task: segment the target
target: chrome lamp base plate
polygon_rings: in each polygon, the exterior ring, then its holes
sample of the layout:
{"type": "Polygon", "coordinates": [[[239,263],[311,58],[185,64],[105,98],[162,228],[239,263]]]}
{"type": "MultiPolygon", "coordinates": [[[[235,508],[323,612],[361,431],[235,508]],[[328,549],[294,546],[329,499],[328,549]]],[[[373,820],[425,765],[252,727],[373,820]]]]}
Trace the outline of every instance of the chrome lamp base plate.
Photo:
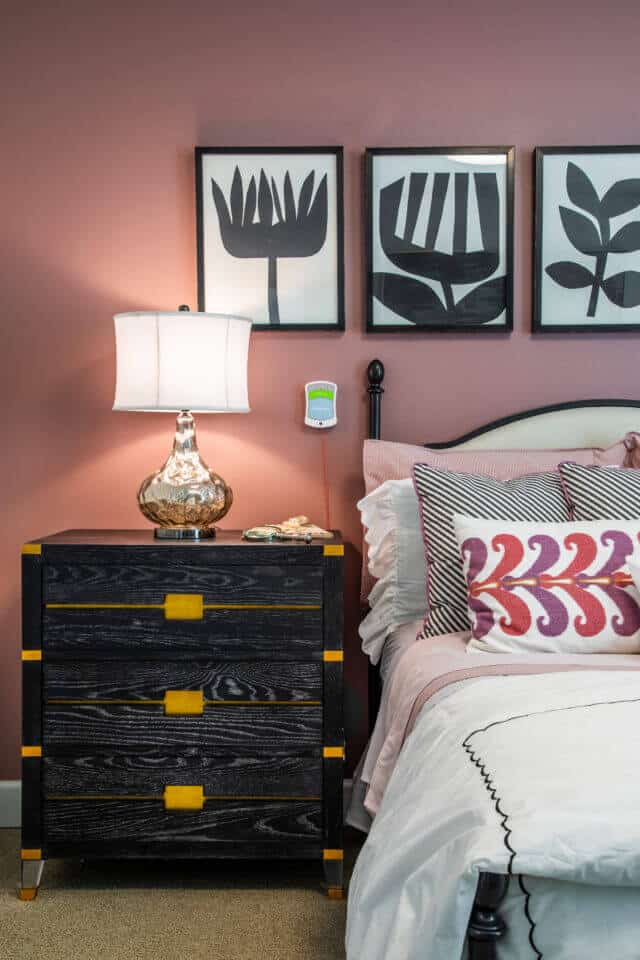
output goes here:
{"type": "Polygon", "coordinates": [[[154,536],[158,539],[183,540],[188,540],[192,541],[216,537],[216,532],[214,527],[202,528],[193,528],[159,527],[154,529],[154,536]]]}

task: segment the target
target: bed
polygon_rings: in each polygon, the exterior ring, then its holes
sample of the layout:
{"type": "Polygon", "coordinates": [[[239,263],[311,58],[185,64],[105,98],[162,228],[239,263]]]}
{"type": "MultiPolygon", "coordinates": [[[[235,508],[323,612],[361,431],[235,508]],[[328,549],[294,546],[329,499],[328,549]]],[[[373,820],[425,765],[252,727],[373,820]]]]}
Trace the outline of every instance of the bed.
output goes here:
{"type": "MultiPolygon", "coordinates": [[[[522,960],[529,957],[556,960],[599,955],[605,949],[616,960],[638,957],[637,923],[640,901],[640,779],[627,775],[640,744],[636,718],[640,703],[640,659],[634,654],[580,654],[513,657],[494,653],[472,661],[466,648],[470,636],[460,631],[417,640],[421,620],[399,625],[387,638],[379,666],[369,668],[370,743],[356,771],[348,822],[370,832],[356,866],[349,896],[347,955],[350,960],[414,960],[522,960]],[[587,755],[599,752],[597,777],[587,755]],[[554,824],[542,814],[553,808],[554,824]]],[[[428,444],[432,451],[606,447],[640,424],[640,401],[614,399],[581,401],[531,410],[491,423],[449,443],[428,444]]],[[[380,439],[384,368],[378,360],[369,365],[370,438],[380,439]]]]}

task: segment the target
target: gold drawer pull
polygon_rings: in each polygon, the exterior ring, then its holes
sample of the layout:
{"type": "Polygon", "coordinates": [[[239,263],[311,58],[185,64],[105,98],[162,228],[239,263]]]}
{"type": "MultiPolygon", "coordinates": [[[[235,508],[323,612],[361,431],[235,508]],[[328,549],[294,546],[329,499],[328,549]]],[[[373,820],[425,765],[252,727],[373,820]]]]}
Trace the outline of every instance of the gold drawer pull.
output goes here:
{"type": "Polygon", "coordinates": [[[205,800],[204,795],[204,790],[202,785],[192,785],[188,786],[166,786],[163,795],[164,805],[166,810],[189,810],[200,811],[203,809],[205,800]]]}
{"type": "Polygon", "coordinates": [[[166,690],[164,698],[164,709],[165,715],[202,715],[204,710],[204,700],[202,690],[189,691],[171,690],[166,690]]]}
{"type": "Polygon", "coordinates": [[[166,594],[164,604],[164,615],[166,620],[202,620],[204,607],[203,602],[203,596],[198,594],[166,594]]]}

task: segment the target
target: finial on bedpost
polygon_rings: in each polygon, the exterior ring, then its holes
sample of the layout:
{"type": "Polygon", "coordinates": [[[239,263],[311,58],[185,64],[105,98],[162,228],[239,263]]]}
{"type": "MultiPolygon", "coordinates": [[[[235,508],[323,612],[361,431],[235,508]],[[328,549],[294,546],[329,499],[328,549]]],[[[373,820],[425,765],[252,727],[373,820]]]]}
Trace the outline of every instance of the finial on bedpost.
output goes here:
{"type": "Polygon", "coordinates": [[[381,385],[384,378],[384,365],[380,360],[374,359],[369,364],[367,370],[367,376],[368,384],[367,391],[369,395],[369,438],[374,439],[380,439],[381,429],[381,396],[384,392],[384,387],[381,385]]]}
{"type": "Polygon", "coordinates": [[[369,363],[367,370],[367,376],[369,384],[368,392],[384,392],[384,388],[380,387],[384,377],[384,365],[380,360],[374,359],[369,363]]]}
{"type": "Polygon", "coordinates": [[[476,894],[467,933],[469,960],[497,960],[497,942],[505,933],[506,925],[499,913],[499,908],[506,895],[509,883],[509,876],[487,872],[480,872],[476,894]]]}

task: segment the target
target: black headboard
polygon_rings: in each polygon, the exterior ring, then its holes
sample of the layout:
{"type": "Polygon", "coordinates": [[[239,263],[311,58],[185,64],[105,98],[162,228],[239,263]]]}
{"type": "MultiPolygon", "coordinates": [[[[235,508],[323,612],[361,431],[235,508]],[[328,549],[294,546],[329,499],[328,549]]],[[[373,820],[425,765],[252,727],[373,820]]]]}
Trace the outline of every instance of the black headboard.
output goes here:
{"type": "MultiPolygon", "coordinates": [[[[553,424],[559,420],[558,416],[573,411],[577,413],[596,408],[600,414],[605,414],[604,408],[612,408],[610,420],[611,425],[610,436],[601,442],[590,442],[579,433],[572,437],[574,442],[547,444],[564,448],[587,446],[606,446],[618,439],[629,429],[640,429],[640,401],[635,399],[599,398],[564,402],[537,407],[499,418],[449,441],[426,442],[425,446],[435,449],[449,449],[464,445],[483,436],[500,431],[507,426],[545,417],[545,426],[551,437],[553,424]]],[[[376,358],[367,367],[367,376],[369,400],[369,422],[368,435],[370,439],[381,439],[381,417],[382,395],[385,391],[383,384],[385,373],[384,364],[376,358]]],[[[576,428],[581,425],[576,420],[576,428]]]]}

